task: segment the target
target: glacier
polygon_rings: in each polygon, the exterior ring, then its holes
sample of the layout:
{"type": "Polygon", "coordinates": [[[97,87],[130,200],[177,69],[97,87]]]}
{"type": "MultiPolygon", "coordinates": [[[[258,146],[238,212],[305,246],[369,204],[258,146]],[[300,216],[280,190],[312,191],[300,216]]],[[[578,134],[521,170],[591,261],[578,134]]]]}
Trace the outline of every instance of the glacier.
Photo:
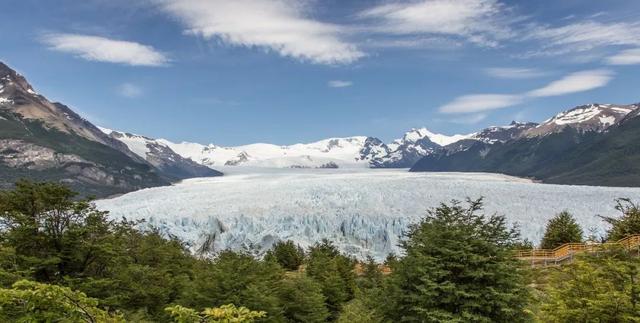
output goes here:
{"type": "Polygon", "coordinates": [[[402,254],[398,244],[409,225],[420,220],[428,209],[453,199],[460,199],[485,197],[485,214],[504,214],[510,224],[518,224],[524,237],[538,243],[542,235],[547,219],[564,209],[575,215],[585,232],[593,231],[602,234],[607,228],[597,215],[618,216],[614,199],[623,197],[635,199],[640,195],[640,188],[623,188],[540,184],[524,179],[497,174],[475,173],[411,173],[403,169],[276,169],[244,167],[226,167],[224,177],[190,179],[171,186],[144,189],[113,198],[95,201],[99,209],[109,211],[112,219],[146,220],[141,226],[158,228],[162,233],[182,239],[193,251],[204,250],[212,254],[224,249],[249,250],[259,255],[278,240],[292,240],[303,247],[307,247],[323,239],[329,239],[343,252],[361,259],[369,255],[381,261],[390,253],[402,254]]]}

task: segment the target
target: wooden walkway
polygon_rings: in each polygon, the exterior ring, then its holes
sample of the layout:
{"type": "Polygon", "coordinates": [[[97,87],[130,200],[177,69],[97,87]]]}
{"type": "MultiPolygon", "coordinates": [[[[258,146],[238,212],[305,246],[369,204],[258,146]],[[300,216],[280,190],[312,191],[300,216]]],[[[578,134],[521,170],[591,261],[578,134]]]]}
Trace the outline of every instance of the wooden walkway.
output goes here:
{"type": "Polygon", "coordinates": [[[581,253],[592,253],[601,251],[611,247],[623,247],[627,249],[640,251],[640,234],[636,234],[620,240],[616,242],[598,243],[566,243],[554,249],[543,249],[517,250],[516,257],[530,264],[534,267],[539,267],[559,265],[569,262],[573,260],[574,255],[581,253]]]}

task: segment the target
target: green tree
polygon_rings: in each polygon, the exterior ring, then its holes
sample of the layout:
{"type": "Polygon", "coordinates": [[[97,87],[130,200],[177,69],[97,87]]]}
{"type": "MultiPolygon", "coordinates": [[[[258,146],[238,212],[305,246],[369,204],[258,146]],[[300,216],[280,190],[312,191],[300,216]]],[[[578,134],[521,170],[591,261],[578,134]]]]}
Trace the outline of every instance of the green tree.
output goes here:
{"type": "Polygon", "coordinates": [[[320,284],[323,293],[326,299],[326,304],[334,319],[336,318],[341,306],[353,298],[355,294],[356,286],[356,278],[354,270],[355,262],[354,260],[341,254],[329,241],[324,240],[310,248],[306,270],[307,274],[320,284]]]}
{"type": "Polygon", "coordinates": [[[367,257],[367,261],[361,264],[362,271],[361,275],[357,279],[357,283],[360,291],[364,291],[380,287],[382,284],[383,279],[383,275],[380,266],[371,256],[367,257]]]}
{"type": "Polygon", "coordinates": [[[551,271],[541,306],[541,321],[548,322],[638,322],[640,317],[640,260],[628,251],[621,248],[614,248],[594,254],[579,255],[574,262],[563,266],[551,271]]]}
{"type": "Polygon", "coordinates": [[[192,284],[192,279],[197,261],[183,245],[180,241],[164,238],[158,231],[141,231],[129,226],[124,226],[116,230],[106,259],[99,264],[105,264],[105,268],[91,268],[85,272],[88,277],[70,277],[65,280],[66,284],[83,291],[89,295],[101,299],[102,305],[123,310],[127,315],[131,312],[140,311],[145,313],[150,321],[161,321],[167,318],[164,308],[168,304],[175,302],[192,284]]]}
{"type": "Polygon", "coordinates": [[[77,194],[64,186],[52,183],[35,183],[27,181],[19,181],[14,190],[0,192],[0,217],[3,242],[14,249],[20,268],[30,268],[38,281],[49,282],[59,282],[66,276],[81,273],[99,257],[100,245],[109,235],[112,223],[106,219],[106,212],[100,212],[86,200],[74,200],[77,194]]]}
{"type": "Polygon", "coordinates": [[[292,271],[297,270],[301,266],[304,261],[304,251],[301,247],[297,245],[292,241],[288,240],[289,241],[279,241],[274,245],[272,249],[267,252],[265,256],[266,259],[270,259],[275,261],[286,270],[292,271]]]}
{"type": "Polygon", "coordinates": [[[177,305],[169,307],[165,309],[177,323],[249,323],[253,322],[257,319],[265,317],[267,313],[259,311],[252,311],[244,307],[239,307],[239,308],[232,304],[228,304],[215,308],[206,308],[200,313],[192,309],[177,305]]]}
{"type": "Polygon", "coordinates": [[[553,249],[563,244],[575,242],[576,243],[582,242],[583,236],[583,231],[572,215],[566,211],[564,211],[551,218],[547,223],[544,235],[541,241],[541,248],[546,249],[553,249]]]}
{"type": "Polygon", "coordinates": [[[221,306],[225,304],[233,304],[268,313],[267,321],[279,322],[283,320],[281,303],[276,292],[284,274],[280,266],[274,262],[255,259],[252,255],[230,251],[223,251],[211,262],[203,261],[197,265],[194,271],[194,277],[191,283],[184,291],[181,299],[176,303],[198,309],[202,309],[209,306],[221,306]]]}
{"type": "Polygon", "coordinates": [[[12,289],[0,289],[0,321],[5,322],[73,322],[108,323],[125,322],[122,316],[118,314],[113,314],[98,308],[98,301],[88,297],[83,293],[64,287],[22,280],[15,283],[12,289]]]}
{"type": "Polygon", "coordinates": [[[640,206],[628,199],[618,199],[617,202],[616,209],[622,213],[622,216],[618,218],[608,217],[603,217],[604,220],[611,225],[611,227],[607,234],[607,239],[614,242],[635,234],[640,234],[640,206]]]}
{"type": "Polygon", "coordinates": [[[339,323],[379,323],[384,321],[382,317],[363,300],[359,298],[356,298],[345,305],[342,309],[336,322],[339,323]]]}
{"type": "Polygon", "coordinates": [[[322,293],[322,289],[320,285],[312,279],[304,275],[298,274],[286,278],[280,282],[278,289],[279,298],[283,305],[284,311],[283,316],[290,322],[325,322],[329,316],[329,312],[325,305],[325,298],[322,293]]]}
{"type": "Polygon", "coordinates": [[[11,247],[0,245],[0,287],[11,287],[13,283],[30,276],[30,271],[27,269],[21,269],[18,262],[18,258],[15,252],[15,249],[11,247]]]}
{"type": "Polygon", "coordinates": [[[504,217],[495,215],[487,216],[478,214],[482,207],[482,199],[473,201],[469,200],[466,207],[457,201],[452,201],[450,205],[442,204],[434,210],[428,211],[427,217],[417,224],[411,227],[402,245],[406,255],[397,262],[385,286],[386,303],[381,305],[385,310],[386,318],[393,321],[450,322],[516,322],[525,321],[527,317],[525,307],[529,299],[529,293],[520,263],[513,256],[511,246],[519,239],[516,229],[508,229],[504,217]]]}
{"type": "Polygon", "coordinates": [[[166,239],[159,232],[152,230],[139,231],[138,222],[118,222],[107,220],[107,212],[100,212],[87,200],[76,200],[76,194],[60,184],[23,182],[16,183],[16,189],[0,193],[0,217],[2,221],[0,239],[0,281],[5,287],[23,277],[67,286],[100,300],[100,306],[119,309],[128,315],[134,312],[153,322],[169,319],[163,308],[175,300],[190,284],[193,268],[198,260],[192,256],[182,243],[174,239],[166,239]]]}

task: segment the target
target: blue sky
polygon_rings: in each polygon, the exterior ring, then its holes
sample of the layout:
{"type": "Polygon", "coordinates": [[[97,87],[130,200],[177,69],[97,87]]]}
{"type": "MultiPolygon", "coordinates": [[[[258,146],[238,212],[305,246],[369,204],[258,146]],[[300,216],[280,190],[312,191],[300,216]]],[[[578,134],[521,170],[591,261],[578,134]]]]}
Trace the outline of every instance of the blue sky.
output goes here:
{"type": "Polygon", "coordinates": [[[86,0],[4,0],[0,17],[0,59],[26,76],[37,90],[52,100],[62,101],[98,125],[170,140],[234,145],[258,142],[289,144],[342,136],[363,135],[376,136],[388,142],[413,127],[425,127],[444,134],[467,133],[484,127],[518,121],[542,121],[564,109],[587,103],[631,103],[640,101],[640,21],[640,1],[628,0],[589,1],[567,0],[418,0],[414,1],[286,0],[86,0]]]}

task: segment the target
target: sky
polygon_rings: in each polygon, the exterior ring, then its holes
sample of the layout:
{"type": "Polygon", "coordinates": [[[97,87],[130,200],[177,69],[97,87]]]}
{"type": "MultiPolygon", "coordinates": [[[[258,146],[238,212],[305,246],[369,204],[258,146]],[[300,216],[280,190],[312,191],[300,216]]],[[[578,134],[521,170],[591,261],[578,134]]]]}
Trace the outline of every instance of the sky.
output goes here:
{"type": "Polygon", "coordinates": [[[513,120],[540,122],[564,110],[587,103],[640,103],[640,0],[535,0],[414,0],[410,1],[366,0],[4,0],[0,12],[0,60],[27,77],[36,90],[53,101],[61,101],[97,125],[153,137],[230,146],[259,142],[287,144],[358,135],[374,136],[389,142],[412,128],[423,127],[444,134],[470,133],[491,125],[505,125],[513,120]]]}

